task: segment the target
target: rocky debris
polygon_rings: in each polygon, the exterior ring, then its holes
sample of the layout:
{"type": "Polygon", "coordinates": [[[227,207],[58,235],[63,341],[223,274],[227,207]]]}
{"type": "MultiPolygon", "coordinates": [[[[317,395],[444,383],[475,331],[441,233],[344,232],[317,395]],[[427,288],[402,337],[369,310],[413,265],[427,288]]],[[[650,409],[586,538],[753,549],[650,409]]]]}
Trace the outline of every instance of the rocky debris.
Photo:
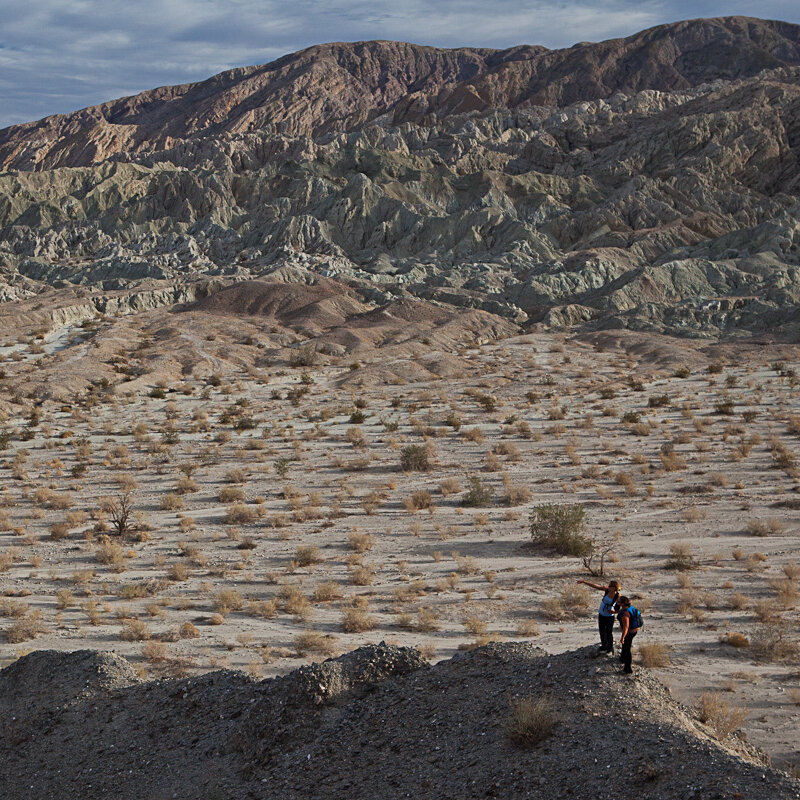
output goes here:
{"type": "Polygon", "coordinates": [[[222,283],[259,279],[309,284],[331,278],[347,286],[359,304],[382,305],[414,297],[503,317],[514,322],[594,330],[624,328],[699,338],[767,332],[790,340],[797,334],[800,303],[800,197],[796,178],[800,129],[800,26],[740,18],[680,22],[623,39],[550,52],[540,48],[438,50],[388,42],[319,46],[262,67],[236,69],[204,83],[170,88],[0,132],[0,154],[8,165],[28,171],[0,173],[0,301],[29,297],[53,287],[132,293],[157,283],[180,288],[210,280],[222,283]]]}
{"type": "Polygon", "coordinates": [[[93,686],[64,707],[61,684],[52,694],[53,713],[46,725],[33,726],[23,694],[15,693],[5,700],[3,721],[11,714],[28,736],[0,737],[0,797],[74,798],[203,797],[301,798],[314,797],[466,797],[551,798],[556,785],[560,797],[625,793],[646,800],[746,797],[761,800],[800,797],[800,784],[764,764],[760,755],[739,738],[718,742],[657,681],[641,671],[632,678],[623,677],[615,660],[595,657],[592,648],[554,656],[525,643],[490,644],[429,667],[417,651],[380,644],[306,667],[283,677],[258,682],[225,670],[190,679],[137,682],[115,656],[40,652],[27,656],[0,673],[2,696],[16,682],[42,678],[43,697],[54,675],[67,675],[72,686],[93,686]],[[511,701],[541,695],[554,700],[558,718],[554,734],[536,747],[522,749],[510,743],[504,729],[511,701]],[[97,664],[107,664],[118,677],[99,682],[97,664]]]}
{"type": "Polygon", "coordinates": [[[5,747],[17,747],[37,736],[41,730],[45,730],[64,714],[106,695],[115,689],[133,685],[139,682],[138,673],[129,662],[113,653],[83,650],[70,653],[68,659],[61,653],[53,651],[35,651],[0,671],[0,728],[5,747]]]}

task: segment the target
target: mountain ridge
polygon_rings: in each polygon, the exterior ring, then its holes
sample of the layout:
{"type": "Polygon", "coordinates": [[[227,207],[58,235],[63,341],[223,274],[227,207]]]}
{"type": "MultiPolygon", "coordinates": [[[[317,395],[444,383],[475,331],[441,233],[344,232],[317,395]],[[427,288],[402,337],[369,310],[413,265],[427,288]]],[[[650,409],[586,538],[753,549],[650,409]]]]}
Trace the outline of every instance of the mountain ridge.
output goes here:
{"type": "Polygon", "coordinates": [[[539,45],[521,45],[501,50],[486,48],[439,48],[385,40],[314,45],[265,64],[227,70],[200,82],[166,86],[72,112],[0,130],[0,166],[4,169],[38,170],[62,166],[86,166],[125,152],[136,155],[166,149],[187,138],[264,130],[290,135],[314,136],[356,129],[389,114],[391,123],[422,122],[434,116],[541,105],[561,106],[644,89],[667,91],[689,88],[710,80],[746,78],[766,69],[800,64],[800,25],[745,17],[724,17],[683,21],[654,27],[627,37],[551,50],[539,45]]]}

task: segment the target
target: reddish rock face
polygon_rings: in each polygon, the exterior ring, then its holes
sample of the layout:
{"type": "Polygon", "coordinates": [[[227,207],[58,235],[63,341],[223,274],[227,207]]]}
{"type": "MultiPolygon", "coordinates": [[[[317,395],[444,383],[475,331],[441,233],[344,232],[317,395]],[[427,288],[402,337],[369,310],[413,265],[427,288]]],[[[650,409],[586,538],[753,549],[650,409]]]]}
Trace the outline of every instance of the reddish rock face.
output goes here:
{"type": "Polygon", "coordinates": [[[12,127],[0,131],[0,165],[3,169],[30,170],[89,165],[124,152],[134,155],[165,149],[185,139],[269,129],[293,135],[313,135],[356,129],[388,113],[392,122],[423,121],[430,116],[533,105],[556,106],[645,89],[676,90],[714,80],[748,77],[765,69],[800,63],[800,25],[738,17],[683,22],[659,27],[625,38],[553,51],[534,45],[501,50],[463,48],[446,50],[396,42],[335,43],[316,46],[282,58],[267,65],[230,70],[199,83],[160,88],[72,113],[12,127]]]}

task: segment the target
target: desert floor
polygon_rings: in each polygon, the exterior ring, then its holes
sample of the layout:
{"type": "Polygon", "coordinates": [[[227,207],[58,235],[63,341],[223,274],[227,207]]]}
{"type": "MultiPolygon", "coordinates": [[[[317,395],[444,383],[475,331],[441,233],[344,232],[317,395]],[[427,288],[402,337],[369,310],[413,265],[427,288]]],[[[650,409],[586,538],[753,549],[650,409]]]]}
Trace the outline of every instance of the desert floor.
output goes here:
{"type": "Polygon", "coordinates": [[[580,504],[586,512],[585,533],[608,552],[604,578],[618,578],[646,616],[636,647],[680,699],[692,705],[703,692],[718,691],[731,710],[746,710],[742,731],[780,766],[800,766],[798,625],[800,412],[794,373],[800,352],[793,348],[701,344],[613,332],[580,339],[542,332],[459,346],[436,336],[386,348],[365,344],[292,367],[285,348],[298,340],[275,342],[270,320],[159,311],[78,328],[5,336],[2,389],[5,414],[0,462],[0,655],[5,663],[34,648],[113,650],[135,661],[147,675],[189,674],[225,666],[267,677],[371,641],[418,645],[433,660],[489,639],[531,639],[554,654],[595,641],[599,593],[577,588],[576,579],[591,577],[581,560],[531,546],[530,514],[538,504],[580,504]],[[88,375],[97,377],[93,391],[67,398],[56,390],[88,375]],[[115,535],[114,517],[124,496],[132,508],[126,535],[115,535]],[[402,469],[404,447],[407,455],[429,461],[425,469],[402,469]]]}

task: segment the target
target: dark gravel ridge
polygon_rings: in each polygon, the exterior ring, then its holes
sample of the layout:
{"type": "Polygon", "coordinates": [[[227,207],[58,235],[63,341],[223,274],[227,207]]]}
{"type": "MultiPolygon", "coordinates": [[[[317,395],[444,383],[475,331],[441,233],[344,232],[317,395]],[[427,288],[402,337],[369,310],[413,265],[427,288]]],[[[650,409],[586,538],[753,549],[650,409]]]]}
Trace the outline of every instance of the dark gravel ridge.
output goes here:
{"type": "Polygon", "coordinates": [[[621,676],[617,661],[594,657],[593,647],[556,656],[524,643],[494,643],[429,667],[418,651],[381,643],[260,683],[236,672],[220,671],[189,679],[139,682],[125,660],[108,653],[31,653],[0,672],[0,798],[166,799],[279,798],[533,798],[617,796],[642,800],[714,800],[800,798],[800,783],[765,765],[757,752],[739,740],[718,743],[655,679],[641,671],[631,679],[621,676]],[[546,694],[557,704],[560,720],[553,735],[537,747],[523,750],[509,743],[504,727],[511,699],[546,694]]]}

